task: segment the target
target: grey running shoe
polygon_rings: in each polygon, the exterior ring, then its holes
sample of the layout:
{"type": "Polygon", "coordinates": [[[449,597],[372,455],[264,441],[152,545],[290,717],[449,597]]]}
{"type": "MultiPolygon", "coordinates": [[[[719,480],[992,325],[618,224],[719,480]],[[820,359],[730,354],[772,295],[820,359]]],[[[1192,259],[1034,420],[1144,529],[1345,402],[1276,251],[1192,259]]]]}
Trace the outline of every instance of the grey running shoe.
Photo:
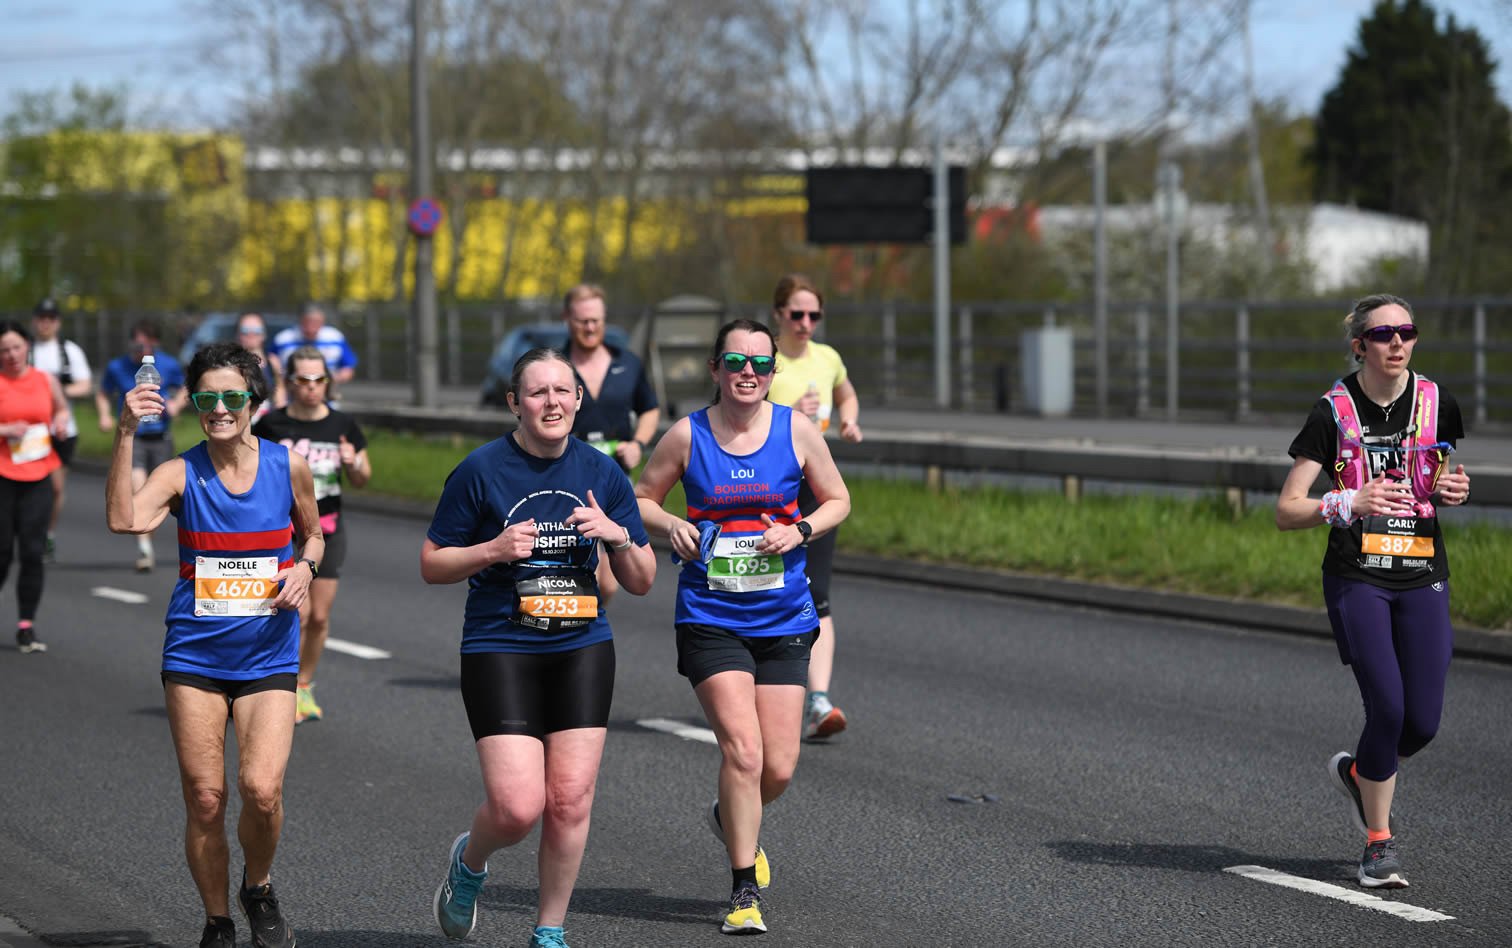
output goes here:
{"type": "Polygon", "coordinates": [[[433,901],[433,915],[445,935],[452,940],[466,939],[476,925],[477,915],[476,899],[487,876],[486,864],[481,873],[475,873],[463,864],[462,858],[470,833],[464,832],[455,839],[449,850],[449,859],[446,877],[438,888],[433,901]]]}
{"type": "MultiPolygon", "coordinates": [[[[764,889],[770,885],[771,877],[770,864],[766,855],[758,842],[754,856],[754,864],[759,888],[764,889]]],[[[725,845],[725,837],[720,820],[717,797],[706,811],[707,824],[712,832],[721,843],[725,845]]]]}
{"type": "Polygon", "coordinates": [[[1362,886],[1370,888],[1402,888],[1408,886],[1397,852],[1394,837],[1389,838],[1367,845],[1358,872],[1358,880],[1362,886]]]}
{"type": "Polygon", "coordinates": [[[806,740],[819,740],[826,739],[844,730],[848,722],[844,712],[833,706],[826,693],[816,692],[809,696],[804,718],[804,731],[803,735],[806,740]]]}
{"type": "Polygon", "coordinates": [[[1350,771],[1355,759],[1348,752],[1340,751],[1332,757],[1328,766],[1328,774],[1332,785],[1350,801],[1350,823],[1364,836],[1368,837],[1368,829],[1364,813],[1362,797],[1356,780],[1350,771]]]}
{"type": "Polygon", "coordinates": [[[199,944],[199,948],[236,948],[236,933],[233,920],[228,917],[212,917],[207,922],[199,944]]]}
{"type": "Polygon", "coordinates": [[[46,644],[37,640],[34,627],[18,628],[16,634],[18,649],[22,654],[38,652],[44,652],[48,649],[46,644]]]}
{"type": "Polygon", "coordinates": [[[247,919],[254,948],[296,948],[296,937],[280,912],[278,900],[270,883],[249,889],[245,886],[245,872],[239,892],[239,902],[247,919]]]}

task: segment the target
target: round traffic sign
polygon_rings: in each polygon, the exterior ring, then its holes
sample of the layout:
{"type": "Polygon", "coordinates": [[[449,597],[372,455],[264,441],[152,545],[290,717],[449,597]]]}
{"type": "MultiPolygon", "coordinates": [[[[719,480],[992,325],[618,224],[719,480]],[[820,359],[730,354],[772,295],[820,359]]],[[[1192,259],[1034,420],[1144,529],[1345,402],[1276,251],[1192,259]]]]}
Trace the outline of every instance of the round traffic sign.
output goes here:
{"type": "Polygon", "coordinates": [[[430,198],[419,198],[411,203],[408,213],[408,227],[415,236],[427,237],[432,235],[438,227],[442,218],[442,209],[438,202],[430,198]]]}

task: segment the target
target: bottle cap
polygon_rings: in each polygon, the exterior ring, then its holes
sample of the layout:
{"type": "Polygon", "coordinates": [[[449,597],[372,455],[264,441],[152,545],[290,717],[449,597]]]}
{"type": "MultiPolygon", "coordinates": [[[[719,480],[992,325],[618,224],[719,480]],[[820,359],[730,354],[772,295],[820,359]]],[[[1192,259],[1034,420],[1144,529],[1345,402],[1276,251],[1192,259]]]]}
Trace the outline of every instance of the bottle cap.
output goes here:
{"type": "Polygon", "coordinates": [[[155,356],[150,354],[142,356],[142,364],[155,364],[155,356]]]}

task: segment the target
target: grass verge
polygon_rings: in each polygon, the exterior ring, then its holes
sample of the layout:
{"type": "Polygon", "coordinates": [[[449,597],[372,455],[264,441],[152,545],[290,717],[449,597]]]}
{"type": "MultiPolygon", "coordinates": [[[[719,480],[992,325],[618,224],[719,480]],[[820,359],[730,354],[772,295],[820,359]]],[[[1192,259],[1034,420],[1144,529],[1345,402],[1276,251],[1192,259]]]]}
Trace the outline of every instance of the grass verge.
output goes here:
{"type": "MultiPolygon", "coordinates": [[[[1320,570],[1326,536],[1322,529],[1283,533],[1274,528],[1272,509],[1252,509],[1236,521],[1220,495],[1189,500],[1150,496],[1086,496],[1077,504],[1067,504],[1058,493],[1015,491],[986,487],[930,491],[914,481],[848,478],[854,508],[841,533],[841,548],[853,552],[1167,590],[1315,607],[1321,606],[1320,570]]],[[[1456,523],[1446,519],[1443,528],[1453,573],[1452,613],[1455,621],[1493,629],[1512,628],[1512,584],[1507,584],[1498,565],[1512,562],[1512,530],[1484,523],[1456,523]]],[[[434,502],[448,473],[483,440],[450,437],[433,439],[377,430],[366,432],[374,472],[366,493],[434,502]]],[[[99,432],[92,406],[80,406],[81,456],[108,459],[112,436],[99,432]]],[[[183,415],[174,421],[175,442],[182,450],[202,437],[196,418],[183,415]]],[[[667,498],[666,508],[682,514],[684,500],[679,487],[667,498]]]]}

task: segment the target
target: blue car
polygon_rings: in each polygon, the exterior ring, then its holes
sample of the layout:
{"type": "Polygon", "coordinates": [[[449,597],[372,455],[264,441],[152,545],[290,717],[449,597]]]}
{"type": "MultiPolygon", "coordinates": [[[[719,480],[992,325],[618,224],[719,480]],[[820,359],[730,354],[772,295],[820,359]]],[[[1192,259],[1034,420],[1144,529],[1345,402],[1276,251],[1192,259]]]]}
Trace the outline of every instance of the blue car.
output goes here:
{"type": "MultiPolygon", "coordinates": [[[[515,363],[527,352],[536,347],[553,347],[565,351],[568,341],[566,327],[559,321],[519,327],[509,331],[499,343],[489,361],[487,374],[481,388],[481,404],[507,407],[505,396],[515,363]]],[[[607,325],[604,337],[604,343],[622,351],[630,346],[629,338],[625,331],[613,325],[607,325]]]]}

